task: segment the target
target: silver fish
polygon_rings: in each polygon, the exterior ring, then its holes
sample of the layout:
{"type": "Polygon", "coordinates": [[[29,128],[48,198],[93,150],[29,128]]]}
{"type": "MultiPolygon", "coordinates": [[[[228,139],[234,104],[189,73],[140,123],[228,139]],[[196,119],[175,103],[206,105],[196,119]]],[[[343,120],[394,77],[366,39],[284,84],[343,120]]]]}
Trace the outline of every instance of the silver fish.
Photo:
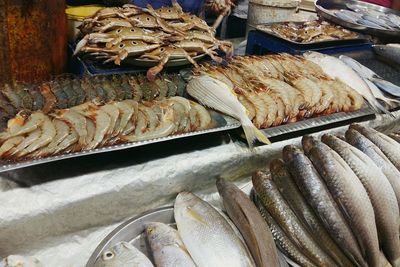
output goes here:
{"type": "Polygon", "coordinates": [[[377,101],[367,84],[364,81],[353,69],[340,59],[335,57],[323,54],[316,52],[307,52],[303,54],[305,58],[311,61],[320,66],[327,75],[334,79],[338,79],[346,84],[365,98],[371,106],[376,112],[382,112],[390,115],[390,112],[377,101]]]}
{"type": "Polygon", "coordinates": [[[397,86],[387,81],[383,80],[380,76],[370,69],[366,67],[357,61],[347,56],[342,55],[338,58],[341,60],[363,78],[369,80],[379,87],[381,90],[394,96],[400,97],[400,87],[397,86]]]}
{"type": "Polygon", "coordinates": [[[360,19],[358,19],[357,22],[358,24],[369,27],[381,30],[386,30],[386,28],[381,26],[380,25],[376,23],[371,21],[364,18],[360,19]]]}
{"type": "Polygon", "coordinates": [[[244,244],[236,234],[229,223],[220,215],[218,211],[209,204],[191,193],[183,192],[177,195],[174,207],[174,213],[178,231],[184,243],[192,258],[198,267],[218,267],[222,266],[239,267],[254,267],[255,265],[244,244]]]}
{"type": "Polygon", "coordinates": [[[399,64],[400,64],[400,47],[391,45],[374,45],[373,48],[374,52],[383,57],[391,60],[399,64]]]}
{"type": "Polygon", "coordinates": [[[150,260],[141,252],[131,244],[126,242],[120,242],[109,250],[104,252],[98,260],[96,261],[95,266],[98,267],[154,267],[150,260]]]}
{"type": "Polygon", "coordinates": [[[391,138],[384,134],[379,132],[372,128],[363,126],[358,124],[353,124],[349,127],[356,130],[362,134],[374,143],[382,151],[398,170],[400,170],[400,144],[391,138]]]}
{"type": "Polygon", "coordinates": [[[358,23],[357,22],[360,18],[357,17],[352,15],[353,14],[348,13],[344,13],[340,11],[336,11],[335,13],[334,11],[334,15],[339,18],[348,22],[354,23],[358,23]]]}
{"type": "Polygon", "coordinates": [[[151,248],[154,261],[157,267],[196,267],[196,266],[186,249],[183,242],[178,234],[177,230],[163,223],[157,222],[153,222],[146,224],[146,234],[151,248]]]}
{"type": "Polygon", "coordinates": [[[375,214],[376,223],[378,231],[378,237],[383,248],[383,251],[393,266],[400,266],[400,241],[399,237],[400,215],[395,193],[388,179],[369,157],[359,150],[346,142],[332,135],[327,134],[322,137],[322,141],[338,153],[343,158],[360,180],[367,192],[373,206],[375,214]]]}
{"type": "Polygon", "coordinates": [[[383,20],[379,18],[369,15],[362,15],[362,19],[372,22],[377,25],[378,25],[384,28],[392,30],[392,28],[383,20]]]}
{"type": "Polygon", "coordinates": [[[396,168],[390,161],[375,144],[363,135],[357,131],[351,128],[346,131],[345,137],[346,135],[346,141],[350,144],[357,148],[373,160],[377,166],[379,166],[382,171],[385,175],[391,184],[393,188],[397,199],[398,205],[400,208],[400,179],[398,179],[400,176],[400,172],[396,168]]]}
{"type": "Polygon", "coordinates": [[[325,180],[327,187],[348,221],[357,238],[362,251],[371,267],[381,267],[383,260],[380,253],[377,230],[375,223],[375,216],[372,204],[364,187],[358,178],[347,164],[336,152],[320,141],[310,136],[305,136],[302,141],[304,150],[323,179],[325,180]]]}

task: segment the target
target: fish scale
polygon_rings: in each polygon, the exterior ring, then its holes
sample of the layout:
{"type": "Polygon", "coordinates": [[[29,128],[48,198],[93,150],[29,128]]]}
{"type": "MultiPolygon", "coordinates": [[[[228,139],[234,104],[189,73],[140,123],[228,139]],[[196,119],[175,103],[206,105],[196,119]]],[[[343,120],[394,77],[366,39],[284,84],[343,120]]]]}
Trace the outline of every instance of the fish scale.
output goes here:
{"type": "Polygon", "coordinates": [[[252,179],[254,187],[261,201],[273,218],[294,243],[303,251],[304,255],[310,259],[315,264],[319,266],[335,266],[337,265],[315,242],[310,235],[304,228],[303,226],[282,196],[273,181],[264,173],[259,171],[254,174],[252,179]]]}
{"type": "Polygon", "coordinates": [[[310,136],[305,136],[302,141],[304,149],[310,158],[314,166],[325,181],[330,192],[340,208],[355,234],[359,244],[368,262],[370,267],[381,267],[384,260],[380,253],[377,230],[375,223],[375,216],[373,207],[366,191],[361,182],[346,163],[337,153],[321,142],[310,136]]]}
{"type": "Polygon", "coordinates": [[[362,256],[356,238],[348,224],[345,220],[333,198],[330,194],[325,184],[310,161],[300,149],[290,145],[283,148],[283,158],[296,184],[309,204],[321,220],[330,235],[352,261],[358,265],[364,267],[368,266],[362,256]]]}
{"type": "Polygon", "coordinates": [[[244,244],[234,231],[232,227],[218,211],[209,204],[193,194],[186,192],[182,192],[177,196],[174,207],[174,213],[178,231],[187,249],[198,267],[217,267],[221,266],[240,267],[250,267],[255,265],[244,244]]]}

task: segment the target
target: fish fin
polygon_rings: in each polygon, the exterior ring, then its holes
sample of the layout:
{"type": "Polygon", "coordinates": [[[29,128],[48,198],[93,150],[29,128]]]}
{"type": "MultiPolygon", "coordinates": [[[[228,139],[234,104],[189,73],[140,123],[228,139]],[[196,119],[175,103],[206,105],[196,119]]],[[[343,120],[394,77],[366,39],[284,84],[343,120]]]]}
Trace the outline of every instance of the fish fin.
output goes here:
{"type": "Polygon", "coordinates": [[[199,222],[203,224],[207,224],[207,222],[202,218],[200,214],[199,215],[196,211],[192,210],[189,206],[187,209],[188,209],[188,214],[194,219],[199,222]]]}
{"type": "Polygon", "coordinates": [[[261,142],[265,144],[271,144],[270,140],[258,129],[256,128],[247,116],[241,120],[242,127],[244,131],[248,144],[250,148],[253,148],[253,143],[254,145],[255,140],[259,140],[261,142]]]}
{"type": "Polygon", "coordinates": [[[378,113],[383,113],[388,115],[394,118],[396,118],[396,116],[395,116],[381,104],[375,99],[375,101],[368,101],[368,102],[373,109],[378,113]]]}

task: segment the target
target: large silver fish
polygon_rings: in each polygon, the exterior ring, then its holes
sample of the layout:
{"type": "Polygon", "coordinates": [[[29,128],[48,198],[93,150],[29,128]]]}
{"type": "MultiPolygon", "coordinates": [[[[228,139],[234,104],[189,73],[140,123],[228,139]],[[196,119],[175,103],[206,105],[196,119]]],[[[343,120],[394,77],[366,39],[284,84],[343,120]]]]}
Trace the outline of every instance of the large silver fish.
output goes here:
{"type": "Polygon", "coordinates": [[[141,252],[131,244],[126,242],[121,242],[116,245],[103,253],[100,257],[95,264],[96,267],[154,267],[150,260],[141,252]]]}
{"type": "Polygon", "coordinates": [[[188,251],[195,263],[199,267],[218,267],[222,266],[241,267],[251,267],[255,266],[253,260],[249,254],[244,243],[236,234],[229,223],[222,217],[218,211],[209,204],[191,193],[183,192],[177,195],[174,207],[174,213],[178,231],[188,251]]]}
{"type": "Polygon", "coordinates": [[[283,157],[294,180],[307,201],[321,220],[327,230],[338,245],[342,248],[344,253],[358,266],[368,266],[364,259],[359,247],[355,236],[347,222],[340,211],[338,206],[329,192],[327,187],[310,160],[299,148],[290,145],[283,148],[283,157]]]}
{"type": "Polygon", "coordinates": [[[256,192],[262,203],[272,217],[289,237],[302,251],[302,253],[318,266],[322,266],[326,267],[331,266],[338,266],[333,260],[314,240],[296,216],[280,193],[272,179],[266,174],[260,171],[253,174],[252,179],[253,185],[256,192]]]}
{"type": "Polygon", "coordinates": [[[367,192],[373,206],[375,214],[376,223],[378,231],[378,237],[382,245],[384,254],[386,255],[392,266],[396,267],[400,266],[400,245],[399,232],[400,220],[399,208],[396,196],[392,187],[386,176],[382,172],[369,157],[359,150],[346,142],[332,135],[327,134],[322,137],[322,141],[338,153],[343,158],[360,180],[367,192]]]}
{"type": "Polygon", "coordinates": [[[400,64],[400,48],[399,46],[387,45],[374,45],[373,48],[374,52],[379,55],[385,58],[395,62],[398,64],[400,64]]]}
{"type": "Polygon", "coordinates": [[[257,266],[260,267],[279,267],[280,265],[276,247],[271,233],[267,224],[251,200],[237,187],[233,184],[223,179],[217,179],[217,186],[219,193],[222,198],[225,208],[229,216],[232,220],[243,236],[257,266]]]}
{"type": "Polygon", "coordinates": [[[398,170],[375,144],[363,135],[357,131],[353,129],[348,129],[345,134],[347,142],[357,148],[369,157],[382,171],[390,182],[393,189],[396,195],[397,201],[400,209],[400,171],[398,170]]]}
{"type": "Polygon", "coordinates": [[[363,126],[358,124],[353,124],[349,127],[356,130],[365,136],[375,144],[382,151],[398,170],[400,170],[400,144],[388,136],[372,128],[363,126]]]}
{"type": "Polygon", "coordinates": [[[163,223],[157,222],[153,222],[146,224],[146,233],[151,249],[154,261],[157,267],[196,267],[196,266],[186,249],[183,242],[178,234],[177,230],[163,223]]]}
{"type": "Polygon", "coordinates": [[[310,136],[305,136],[302,140],[304,150],[321,176],[324,180],[330,192],[346,218],[355,234],[361,249],[370,267],[382,267],[385,259],[381,257],[378,238],[377,229],[375,223],[375,216],[372,204],[366,191],[361,182],[347,164],[336,152],[320,141],[310,136]]]}
{"type": "Polygon", "coordinates": [[[399,97],[400,97],[400,87],[390,82],[385,80],[373,71],[370,69],[366,67],[357,61],[347,56],[342,55],[338,58],[341,60],[350,67],[362,77],[362,78],[367,79],[374,83],[376,85],[383,91],[394,96],[399,97]]]}
{"type": "Polygon", "coordinates": [[[305,58],[315,63],[320,66],[327,75],[334,79],[338,79],[346,84],[356,91],[366,99],[373,109],[377,112],[382,112],[387,114],[391,113],[385,109],[377,100],[372,93],[370,89],[363,79],[350,67],[341,60],[335,57],[323,54],[316,52],[307,52],[303,54],[305,58]]]}

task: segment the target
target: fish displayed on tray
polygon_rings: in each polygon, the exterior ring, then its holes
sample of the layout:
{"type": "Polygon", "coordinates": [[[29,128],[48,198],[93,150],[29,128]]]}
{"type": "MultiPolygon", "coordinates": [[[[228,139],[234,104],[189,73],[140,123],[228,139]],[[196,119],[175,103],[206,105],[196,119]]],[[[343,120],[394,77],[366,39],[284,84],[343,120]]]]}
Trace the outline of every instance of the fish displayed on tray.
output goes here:
{"type": "Polygon", "coordinates": [[[80,79],[69,75],[60,76],[50,81],[37,85],[33,85],[18,83],[14,85],[7,84],[0,88],[0,131],[4,130],[8,120],[12,118],[21,110],[52,112],[57,109],[65,109],[94,100],[101,102],[118,101],[129,99],[137,101],[143,100],[148,101],[165,99],[166,97],[183,96],[186,88],[186,81],[178,74],[164,74],[151,83],[142,75],[126,75],[104,76],[88,76],[80,79]]]}
{"type": "Polygon", "coordinates": [[[258,171],[253,176],[253,184],[255,192],[255,203],[271,229],[276,243],[285,255],[301,266],[400,266],[399,209],[400,143],[390,137],[371,128],[353,123],[346,132],[345,137],[338,137],[326,133],[320,140],[310,136],[304,136],[302,142],[303,149],[290,145],[283,148],[282,159],[275,159],[270,164],[269,173],[258,171]]]}
{"type": "Polygon", "coordinates": [[[258,25],[257,28],[258,30],[265,31],[272,33],[279,36],[284,39],[304,44],[322,42],[326,41],[341,40],[346,40],[355,39],[359,38],[359,34],[345,29],[340,26],[334,25],[324,21],[314,20],[316,21],[309,21],[300,23],[296,22],[291,22],[277,23],[266,25],[258,25]]]}
{"type": "Polygon", "coordinates": [[[373,48],[375,53],[383,57],[400,65],[400,44],[396,43],[397,44],[378,45],[374,45],[373,48]]]}
{"type": "MultiPolygon", "coordinates": [[[[251,120],[255,127],[261,129],[279,125],[290,122],[295,122],[313,116],[327,115],[338,112],[348,112],[361,109],[364,103],[364,97],[369,95],[362,95],[365,86],[363,81],[358,77],[360,84],[354,83],[349,83],[327,73],[325,69],[310,59],[300,56],[294,56],[286,54],[234,57],[231,63],[225,66],[216,66],[209,64],[205,64],[194,70],[195,75],[188,83],[187,92],[202,104],[234,117],[241,121],[249,144],[257,139],[265,143],[265,138],[252,129],[245,115],[251,120]]],[[[348,67],[343,63],[346,68],[337,70],[346,74],[348,67]]]]}
{"type": "Polygon", "coordinates": [[[380,12],[377,10],[370,9],[364,6],[359,5],[355,4],[346,4],[347,9],[334,10],[330,10],[330,13],[344,21],[359,25],[381,30],[400,31],[400,16],[396,15],[396,14],[380,12]]]}
{"type": "Polygon", "coordinates": [[[105,8],[100,10],[90,18],[86,18],[80,27],[80,31],[84,36],[77,44],[74,54],[80,53],[89,55],[104,63],[113,62],[119,66],[125,59],[137,59],[147,61],[155,61],[155,66],[148,70],[147,74],[148,80],[154,80],[156,76],[164,67],[169,60],[180,59],[186,59],[188,63],[198,66],[194,58],[201,54],[206,54],[217,62],[223,61],[217,54],[216,49],[224,51],[229,58],[233,51],[232,43],[215,39],[215,29],[207,25],[205,21],[195,15],[184,12],[177,1],[172,1],[172,7],[162,7],[155,10],[150,4],[145,8],[141,8],[128,3],[121,8],[105,8]]]}
{"type": "Polygon", "coordinates": [[[105,266],[109,267],[114,266],[117,262],[122,266],[154,266],[149,264],[148,259],[157,267],[188,267],[192,266],[203,267],[237,266],[242,267],[288,267],[288,265],[276,248],[271,231],[252,200],[234,184],[223,179],[217,179],[217,186],[227,213],[216,208],[206,201],[189,192],[181,192],[176,197],[174,207],[168,208],[168,216],[163,216],[164,222],[157,221],[157,216],[147,215],[138,217],[137,225],[131,228],[133,231],[138,226],[138,238],[134,240],[127,240],[120,242],[115,246],[103,248],[88,266],[105,266]],[[141,241],[146,241],[148,246],[140,246],[141,241]],[[165,221],[166,217],[171,218],[169,222],[165,221]],[[135,244],[136,248],[132,248],[131,244],[135,244]],[[146,254],[147,259],[139,250],[146,254]]]}
{"type": "Polygon", "coordinates": [[[37,159],[54,155],[93,149],[101,147],[130,142],[135,142],[164,137],[175,134],[203,130],[211,127],[213,122],[209,112],[202,106],[185,98],[176,96],[161,100],[143,101],[138,102],[134,100],[112,101],[106,104],[93,102],[88,102],[66,109],[59,109],[47,114],[41,111],[30,112],[26,111],[21,111],[13,118],[8,121],[6,130],[0,133],[0,159],[16,161],[30,159],[37,159]]]}

